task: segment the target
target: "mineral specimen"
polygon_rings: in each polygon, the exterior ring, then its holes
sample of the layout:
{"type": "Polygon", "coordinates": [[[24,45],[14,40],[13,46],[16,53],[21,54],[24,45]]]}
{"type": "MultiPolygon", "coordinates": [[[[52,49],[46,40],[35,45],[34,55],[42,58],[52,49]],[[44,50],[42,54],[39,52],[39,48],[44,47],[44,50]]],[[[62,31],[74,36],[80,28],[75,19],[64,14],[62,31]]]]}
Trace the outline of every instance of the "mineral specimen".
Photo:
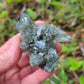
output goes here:
{"type": "Polygon", "coordinates": [[[43,24],[39,26],[35,26],[34,22],[30,16],[24,13],[21,16],[20,21],[21,22],[16,25],[17,29],[21,34],[21,40],[20,47],[23,52],[30,51],[30,65],[33,66],[38,66],[45,69],[46,72],[51,72],[56,65],[57,65],[58,57],[59,57],[57,53],[55,48],[54,43],[61,42],[66,42],[70,40],[70,36],[67,35],[64,31],[59,28],[58,28],[52,24],[43,24]]]}

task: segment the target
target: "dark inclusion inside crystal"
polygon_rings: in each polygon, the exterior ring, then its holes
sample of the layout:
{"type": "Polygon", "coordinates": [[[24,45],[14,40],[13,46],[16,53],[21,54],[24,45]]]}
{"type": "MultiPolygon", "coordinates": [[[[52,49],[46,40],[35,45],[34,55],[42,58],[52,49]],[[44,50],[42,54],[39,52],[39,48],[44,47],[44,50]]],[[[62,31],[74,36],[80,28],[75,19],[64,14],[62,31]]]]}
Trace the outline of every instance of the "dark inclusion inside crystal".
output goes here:
{"type": "Polygon", "coordinates": [[[33,66],[38,66],[45,69],[46,72],[51,72],[56,65],[57,65],[58,57],[59,57],[57,53],[55,48],[54,43],[61,42],[66,42],[70,40],[70,36],[67,35],[64,31],[59,28],[58,28],[52,24],[43,24],[39,26],[35,26],[34,22],[29,15],[23,13],[21,16],[20,21],[21,22],[16,25],[17,29],[21,34],[21,40],[20,47],[23,52],[30,51],[30,65],[33,66]]]}

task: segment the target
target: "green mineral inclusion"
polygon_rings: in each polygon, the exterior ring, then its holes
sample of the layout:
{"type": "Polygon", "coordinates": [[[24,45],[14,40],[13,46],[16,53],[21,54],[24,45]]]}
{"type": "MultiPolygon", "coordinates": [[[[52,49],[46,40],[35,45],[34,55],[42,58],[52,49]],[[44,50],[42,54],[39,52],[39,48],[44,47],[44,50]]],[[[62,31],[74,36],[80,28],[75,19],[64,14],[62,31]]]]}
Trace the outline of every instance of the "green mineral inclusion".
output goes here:
{"type": "Polygon", "coordinates": [[[67,35],[64,31],[59,28],[58,28],[52,24],[43,24],[39,26],[35,26],[35,24],[31,17],[28,15],[24,13],[21,16],[20,21],[21,22],[16,25],[17,30],[21,33],[21,40],[20,47],[23,52],[30,51],[30,65],[33,66],[38,66],[44,69],[45,69],[46,72],[51,72],[53,69],[57,64],[58,59],[59,57],[56,51],[56,49],[54,45],[54,43],[61,42],[66,42],[70,40],[70,36],[67,35]]]}

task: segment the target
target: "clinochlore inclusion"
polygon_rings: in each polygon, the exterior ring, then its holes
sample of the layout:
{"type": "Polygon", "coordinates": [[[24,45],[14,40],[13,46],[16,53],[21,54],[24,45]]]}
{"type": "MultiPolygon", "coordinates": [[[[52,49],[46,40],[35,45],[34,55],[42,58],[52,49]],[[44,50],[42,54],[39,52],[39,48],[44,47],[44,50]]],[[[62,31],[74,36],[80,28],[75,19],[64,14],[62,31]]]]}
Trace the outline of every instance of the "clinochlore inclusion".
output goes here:
{"type": "Polygon", "coordinates": [[[51,72],[53,69],[57,64],[58,59],[59,57],[57,53],[55,48],[54,43],[61,42],[65,42],[69,41],[71,37],[67,35],[64,31],[59,28],[58,28],[52,24],[43,24],[39,26],[35,26],[34,22],[30,16],[24,13],[21,16],[20,21],[16,26],[17,30],[21,33],[21,40],[20,47],[23,52],[29,51],[30,53],[30,65],[33,66],[38,66],[45,69],[46,72],[51,72]]]}

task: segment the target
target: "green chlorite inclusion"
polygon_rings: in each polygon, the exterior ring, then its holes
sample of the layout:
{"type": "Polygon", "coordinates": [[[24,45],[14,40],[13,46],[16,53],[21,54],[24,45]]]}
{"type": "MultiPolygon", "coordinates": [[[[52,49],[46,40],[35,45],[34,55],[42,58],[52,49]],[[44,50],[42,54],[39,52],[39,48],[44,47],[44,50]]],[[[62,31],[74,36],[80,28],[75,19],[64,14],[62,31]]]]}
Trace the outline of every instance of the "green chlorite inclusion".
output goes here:
{"type": "Polygon", "coordinates": [[[38,66],[44,69],[45,69],[46,72],[51,72],[53,69],[57,64],[57,62],[59,57],[56,51],[56,49],[54,45],[54,43],[61,42],[66,42],[70,40],[70,36],[67,35],[64,31],[59,28],[58,28],[52,24],[43,24],[39,26],[35,26],[35,24],[31,17],[28,15],[24,13],[21,16],[20,21],[21,22],[16,25],[17,29],[21,34],[21,40],[20,47],[23,52],[29,51],[30,53],[30,65],[33,66],[38,66]]]}

